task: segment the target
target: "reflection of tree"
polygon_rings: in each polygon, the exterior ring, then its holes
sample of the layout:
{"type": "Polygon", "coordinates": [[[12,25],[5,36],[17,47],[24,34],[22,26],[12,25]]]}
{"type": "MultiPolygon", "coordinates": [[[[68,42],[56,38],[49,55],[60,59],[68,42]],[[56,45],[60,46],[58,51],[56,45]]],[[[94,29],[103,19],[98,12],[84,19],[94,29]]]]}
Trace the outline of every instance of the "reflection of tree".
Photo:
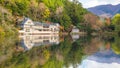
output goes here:
{"type": "Polygon", "coordinates": [[[120,37],[116,36],[115,39],[114,43],[112,43],[112,47],[113,51],[117,54],[120,54],[120,37]]]}
{"type": "Polygon", "coordinates": [[[79,40],[73,43],[72,44],[72,40],[71,37],[67,36],[67,38],[66,36],[63,43],[62,41],[59,45],[47,46],[43,46],[35,47],[32,49],[23,53],[24,52],[17,52],[19,53],[15,52],[11,54],[13,55],[9,58],[10,59],[5,61],[1,64],[0,68],[2,67],[5,68],[3,67],[14,68],[29,68],[27,67],[38,68],[36,67],[41,68],[39,67],[44,68],[63,68],[61,67],[65,66],[67,67],[71,65],[75,66],[75,65],[80,63],[83,53],[82,46],[78,43],[80,43],[79,40]]]}
{"type": "Polygon", "coordinates": [[[100,39],[98,38],[100,37],[94,37],[96,38],[92,38],[90,41],[89,43],[88,41],[88,43],[83,46],[85,46],[84,50],[85,54],[90,55],[97,52],[100,47],[104,45],[104,42],[100,39]]]}
{"type": "MultiPolygon", "coordinates": [[[[69,66],[72,65],[74,66],[72,67],[76,67],[78,63],[79,64],[80,64],[82,57],[84,54],[83,55],[83,50],[81,45],[72,45],[72,46],[68,54],[66,55],[65,60],[65,65],[69,66]]],[[[76,42],[72,44],[78,44],[76,42]]]]}
{"type": "MultiPolygon", "coordinates": [[[[0,57],[1,61],[0,59],[0,64],[9,59],[12,55],[13,54],[15,49],[14,50],[16,38],[12,36],[11,37],[7,37],[6,39],[6,37],[0,38],[0,57]]],[[[0,65],[0,66],[1,66],[2,65],[0,65]]]]}
{"type": "MultiPolygon", "coordinates": [[[[15,47],[11,46],[8,46],[8,44],[12,45],[16,44],[10,41],[15,41],[10,39],[5,39],[8,40],[5,44],[5,42],[3,39],[5,47],[1,46],[0,53],[0,58],[2,58],[2,56],[8,57],[7,60],[3,60],[0,65],[0,68],[7,68],[5,67],[10,68],[63,68],[63,66],[67,68],[70,66],[74,67],[74,68],[78,67],[76,66],[81,63],[83,56],[87,54],[88,55],[90,55],[97,52],[102,46],[104,50],[105,49],[110,49],[110,43],[108,41],[104,41],[100,39],[98,38],[100,37],[95,37],[93,38],[85,36],[83,38],[82,36],[77,40],[74,42],[73,43],[71,37],[67,36],[66,36],[62,42],[58,45],[54,45],[50,46],[51,45],[46,45],[35,47],[28,51],[24,52],[17,51],[13,49],[15,47]]],[[[119,46],[120,42],[118,41],[120,41],[118,37],[115,37],[115,41],[116,42],[112,43],[112,47],[113,51],[117,54],[120,54],[119,46]]],[[[1,42],[0,45],[2,44],[1,42]]]]}

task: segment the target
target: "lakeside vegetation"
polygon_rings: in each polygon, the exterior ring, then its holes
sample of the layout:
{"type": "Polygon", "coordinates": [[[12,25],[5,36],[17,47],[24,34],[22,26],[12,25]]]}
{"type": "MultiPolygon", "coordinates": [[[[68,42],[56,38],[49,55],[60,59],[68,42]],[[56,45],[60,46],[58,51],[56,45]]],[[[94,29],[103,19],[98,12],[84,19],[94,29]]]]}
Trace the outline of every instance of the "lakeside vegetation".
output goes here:
{"type": "Polygon", "coordinates": [[[10,11],[10,15],[11,13],[14,19],[14,23],[12,24],[16,24],[19,23],[15,21],[18,20],[19,17],[23,17],[23,16],[31,18],[32,20],[44,22],[51,22],[58,23],[62,26],[63,30],[69,32],[67,31],[71,31],[71,28],[73,24],[76,25],[80,24],[79,23],[84,21],[83,19],[83,15],[87,13],[87,10],[83,8],[82,9],[81,3],[80,3],[76,1],[71,2],[67,0],[58,0],[60,1],[52,0],[18,0],[20,1],[16,0],[0,0],[0,2],[1,6],[5,8],[6,10],[7,8],[9,13],[10,11]]]}

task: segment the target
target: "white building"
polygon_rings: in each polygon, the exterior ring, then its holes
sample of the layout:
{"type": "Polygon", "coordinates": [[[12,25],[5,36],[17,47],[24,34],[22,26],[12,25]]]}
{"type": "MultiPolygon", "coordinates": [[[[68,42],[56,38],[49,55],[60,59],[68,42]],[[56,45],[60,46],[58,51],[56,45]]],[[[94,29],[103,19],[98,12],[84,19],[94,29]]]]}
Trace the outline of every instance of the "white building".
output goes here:
{"type": "Polygon", "coordinates": [[[57,23],[49,23],[51,24],[47,23],[35,22],[34,22],[30,19],[29,18],[25,18],[21,25],[22,30],[19,30],[19,33],[23,35],[27,34],[34,35],[44,35],[57,34],[59,33],[59,24],[57,23]]]}
{"type": "Polygon", "coordinates": [[[79,29],[78,28],[74,26],[72,30],[72,33],[79,33],[79,29]]]}

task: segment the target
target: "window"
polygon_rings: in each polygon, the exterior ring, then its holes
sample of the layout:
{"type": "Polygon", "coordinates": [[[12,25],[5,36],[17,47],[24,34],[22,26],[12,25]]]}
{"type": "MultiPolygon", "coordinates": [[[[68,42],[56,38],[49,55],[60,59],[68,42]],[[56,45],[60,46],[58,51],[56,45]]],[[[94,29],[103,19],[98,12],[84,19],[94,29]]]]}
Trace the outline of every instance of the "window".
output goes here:
{"type": "Polygon", "coordinates": [[[30,29],[26,29],[26,32],[30,32],[30,29]]]}
{"type": "Polygon", "coordinates": [[[52,31],[53,31],[52,27],[51,30],[52,31]]]}
{"type": "Polygon", "coordinates": [[[30,20],[29,22],[28,20],[28,24],[31,24],[30,20]]]}
{"type": "Polygon", "coordinates": [[[49,26],[43,26],[43,28],[49,28],[49,26]]]}
{"type": "Polygon", "coordinates": [[[49,40],[43,40],[43,43],[49,43],[49,40]]]}
{"type": "Polygon", "coordinates": [[[42,39],[42,37],[39,37],[39,39],[42,39]]]}
{"type": "Polygon", "coordinates": [[[42,31],[42,29],[37,29],[40,31],[42,31]]]}
{"type": "Polygon", "coordinates": [[[54,31],[56,31],[56,28],[54,28],[54,31]]]}
{"type": "Polygon", "coordinates": [[[49,29],[43,29],[43,31],[49,31],[49,29]]]}
{"type": "Polygon", "coordinates": [[[54,27],[54,32],[57,31],[56,27],[55,29],[54,27]]]}

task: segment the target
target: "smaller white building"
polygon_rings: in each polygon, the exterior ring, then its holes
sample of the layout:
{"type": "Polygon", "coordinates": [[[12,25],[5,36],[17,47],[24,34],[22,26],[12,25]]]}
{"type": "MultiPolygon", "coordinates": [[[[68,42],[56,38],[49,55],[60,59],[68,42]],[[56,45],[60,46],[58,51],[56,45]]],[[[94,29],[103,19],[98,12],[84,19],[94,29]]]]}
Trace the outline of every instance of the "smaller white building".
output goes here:
{"type": "Polygon", "coordinates": [[[61,26],[57,23],[44,23],[38,22],[34,22],[30,19],[29,18],[25,18],[21,25],[20,25],[22,29],[23,30],[19,30],[19,33],[23,35],[29,34],[32,35],[45,35],[58,34],[59,32],[59,26],[61,26]]]}
{"type": "Polygon", "coordinates": [[[78,28],[74,26],[72,30],[72,33],[79,33],[79,29],[78,28]]]}

